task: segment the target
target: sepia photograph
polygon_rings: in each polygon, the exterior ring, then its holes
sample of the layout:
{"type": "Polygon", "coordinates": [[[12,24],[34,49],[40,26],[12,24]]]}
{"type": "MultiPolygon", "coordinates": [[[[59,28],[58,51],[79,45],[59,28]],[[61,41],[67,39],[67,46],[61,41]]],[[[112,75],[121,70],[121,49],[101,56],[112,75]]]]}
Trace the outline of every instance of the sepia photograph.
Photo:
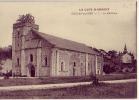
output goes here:
{"type": "Polygon", "coordinates": [[[1,21],[0,28],[0,99],[137,99],[137,4],[136,0],[91,0],[80,0],[46,1],[36,0],[35,2],[31,1],[23,1],[19,2],[15,1],[0,1],[0,17],[1,21]]]}

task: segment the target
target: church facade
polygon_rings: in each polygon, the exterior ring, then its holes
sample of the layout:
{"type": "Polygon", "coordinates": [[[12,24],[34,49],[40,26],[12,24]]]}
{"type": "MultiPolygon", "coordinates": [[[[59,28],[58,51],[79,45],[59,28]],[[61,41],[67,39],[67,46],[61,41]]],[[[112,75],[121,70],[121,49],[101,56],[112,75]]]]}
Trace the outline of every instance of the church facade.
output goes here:
{"type": "Polygon", "coordinates": [[[126,46],[127,45],[125,45],[123,53],[121,55],[121,60],[123,64],[129,64],[133,63],[134,57],[131,53],[128,53],[126,46]]]}
{"type": "Polygon", "coordinates": [[[64,39],[47,34],[39,32],[39,26],[35,24],[35,22],[34,17],[29,14],[25,14],[27,15],[22,15],[16,22],[13,26],[12,53],[12,70],[13,76],[17,76],[38,77],[55,77],[76,76],[87,76],[91,74],[102,74],[103,58],[99,53],[95,51],[90,47],[84,44],[64,39]]]}

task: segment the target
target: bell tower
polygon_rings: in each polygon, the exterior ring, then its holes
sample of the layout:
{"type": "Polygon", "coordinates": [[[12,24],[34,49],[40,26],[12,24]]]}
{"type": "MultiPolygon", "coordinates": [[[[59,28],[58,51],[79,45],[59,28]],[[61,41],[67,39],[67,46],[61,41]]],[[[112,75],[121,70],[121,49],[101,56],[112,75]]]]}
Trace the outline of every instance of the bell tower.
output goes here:
{"type": "Polygon", "coordinates": [[[127,50],[126,43],[124,49],[123,53],[126,54],[127,52],[127,50]]]}
{"type": "Polygon", "coordinates": [[[35,24],[35,22],[34,17],[30,14],[25,14],[27,15],[23,15],[19,16],[19,20],[18,18],[17,20],[13,25],[12,41],[12,61],[13,75],[20,75],[18,76],[22,75],[20,76],[26,75],[26,70],[25,66],[26,68],[25,61],[25,38],[28,33],[32,30],[36,30],[37,31],[39,30],[39,26],[35,24]]]}
{"type": "Polygon", "coordinates": [[[39,31],[37,30],[39,30],[39,26],[35,24],[35,21],[33,16],[29,14],[25,14],[27,15],[20,15],[15,24],[13,24],[13,30],[14,32],[12,33],[16,33],[19,32],[23,35],[27,35],[27,34],[31,29],[39,31]]]}

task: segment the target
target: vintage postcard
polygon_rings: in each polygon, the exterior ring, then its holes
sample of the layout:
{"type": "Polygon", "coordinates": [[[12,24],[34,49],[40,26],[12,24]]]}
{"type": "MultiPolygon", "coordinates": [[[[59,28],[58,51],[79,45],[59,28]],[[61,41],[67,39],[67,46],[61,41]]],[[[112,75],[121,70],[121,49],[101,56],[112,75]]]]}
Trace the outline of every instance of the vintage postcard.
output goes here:
{"type": "Polygon", "coordinates": [[[137,6],[136,0],[91,0],[70,1],[66,0],[64,1],[19,1],[21,2],[13,1],[0,1],[0,17],[1,21],[0,28],[0,98],[3,99],[70,99],[119,99],[137,99],[137,6]]]}

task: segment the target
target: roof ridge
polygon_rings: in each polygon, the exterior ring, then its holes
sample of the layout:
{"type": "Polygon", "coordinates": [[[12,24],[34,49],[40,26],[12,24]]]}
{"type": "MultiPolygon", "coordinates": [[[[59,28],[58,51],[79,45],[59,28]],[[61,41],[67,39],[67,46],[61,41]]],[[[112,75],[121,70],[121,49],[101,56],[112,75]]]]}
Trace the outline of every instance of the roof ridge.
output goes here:
{"type": "Polygon", "coordinates": [[[68,39],[65,39],[61,37],[56,36],[49,34],[41,32],[40,32],[33,30],[31,31],[36,32],[44,35],[48,35],[56,38],[63,39],[64,40],[73,42],[84,45],[88,47],[91,47],[89,46],[84,43],[82,43],[68,39]]]}
{"type": "Polygon", "coordinates": [[[82,43],[77,42],[70,40],[55,36],[48,34],[43,33],[35,30],[31,30],[41,37],[49,42],[53,45],[55,45],[55,47],[67,49],[76,51],[88,53],[92,54],[96,54],[96,53],[92,48],[92,47],[82,43]]]}

